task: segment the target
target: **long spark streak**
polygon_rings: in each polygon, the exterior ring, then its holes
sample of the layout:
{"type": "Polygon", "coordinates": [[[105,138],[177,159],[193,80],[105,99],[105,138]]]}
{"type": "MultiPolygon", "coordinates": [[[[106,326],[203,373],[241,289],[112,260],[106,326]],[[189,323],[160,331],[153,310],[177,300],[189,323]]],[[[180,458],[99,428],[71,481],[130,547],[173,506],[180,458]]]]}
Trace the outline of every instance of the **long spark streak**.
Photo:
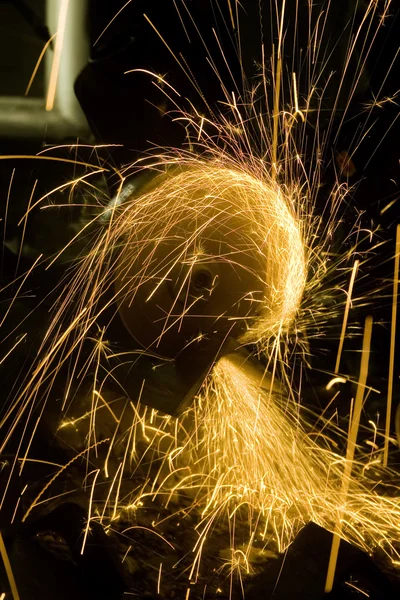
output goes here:
{"type": "MultiPolygon", "coordinates": [[[[342,506],[345,506],[350,485],[351,476],[361,413],[364,395],[364,391],[367,377],[373,321],[371,317],[367,317],[365,323],[364,335],[363,339],[359,383],[357,390],[352,417],[350,423],[345,466],[343,476],[341,494],[342,506]]],[[[339,513],[336,521],[331,550],[325,587],[325,592],[328,593],[332,590],[337,561],[342,529],[343,525],[342,520],[343,515],[339,513]]]]}
{"type": "Polygon", "coordinates": [[[121,13],[132,1],[133,0],[127,0],[127,1],[118,11],[109,22],[108,24],[103,30],[95,41],[94,40],[93,46],[96,46],[104,34],[110,26],[121,13]]]}
{"type": "Polygon", "coordinates": [[[90,495],[89,499],[89,503],[88,514],[86,525],[84,530],[84,534],[81,547],[80,554],[83,555],[85,547],[90,528],[91,515],[93,503],[93,497],[95,489],[97,478],[100,472],[100,469],[96,469],[94,472],[93,482],[92,482],[90,495]]]}
{"type": "Polygon", "coordinates": [[[397,320],[398,287],[399,281],[400,246],[400,224],[398,224],[396,230],[396,239],[395,252],[394,269],[392,311],[390,348],[388,382],[387,403],[386,415],[385,432],[383,460],[383,464],[386,468],[388,462],[389,442],[391,418],[393,387],[394,361],[395,357],[395,347],[397,320]]]}
{"type": "Polygon", "coordinates": [[[12,595],[14,600],[20,600],[20,598],[11,565],[6,548],[3,537],[0,531],[0,554],[2,558],[7,577],[10,585],[12,595]]]}
{"type": "Polygon", "coordinates": [[[27,333],[24,333],[22,336],[18,337],[17,341],[15,343],[10,349],[0,360],[0,366],[10,355],[15,349],[26,337],[27,333]]]}
{"type": "Polygon", "coordinates": [[[162,562],[160,562],[159,570],[158,574],[157,587],[157,594],[160,594],[161,582],[162,566],[162,562]]]}
{"type": "MultiPolygon", "coordinates": [[[[92,168],[96,170],[99,170],[99,165],[96,165],[76,160],[59,157],[38,155],[0,155],[0,160],[23,160],[27,159],[32,160],[49,161],[53,161],[66,163],[74,165],[78,165],[92,168]]],[[[107,168],[101,169],[105,171],[110,171],[107,168]]]]}
{"type": "Polygon", "coordinates": [[[282,49],[283,31],[286,0],[283,0],[281,8],[277,54],[276,55],[276,62],[274,95],[273,116],[272,156],[272,161],[273,177],[276,177],[277,171],[278,143],[279,126],[280,116],[280,100],[282,69],[282,49]]]}
{"type": "Polygon", "coordinates": [[[56,473],[47,483],[40,491],[22,518],[22,522],[24,522],[45,492],[52,484],[59,475],[64,471],[79,458],[96,446],[109,441],[108,439],[104,439],[89,447],[80,453],[74,456],[67,464],[63,465],[61,469],[56,472],[56,473]]]}
{"type": "Polygon", "coordinates": [[[359,265],[359,260],[355,260],[352,271],[351,276],[349,287],[346,299],[346,303],[345,308],[339,344],[336,361],[335,368],[335,374],[339,373],[339,369],[341,358],[344,342],[345,335],[351,303],[353,289],[356,276],[359,265]]]}
{"type": "Polygon", "coordinates": [[[57,34],[58,33],[54,33],[45,44],[40,54],[33,71],[25,91],[25,95],[26,97],[29,93],[30,89],[36,76],[38,70],[44,56],[47,50],[52,43],[57,34]]]}

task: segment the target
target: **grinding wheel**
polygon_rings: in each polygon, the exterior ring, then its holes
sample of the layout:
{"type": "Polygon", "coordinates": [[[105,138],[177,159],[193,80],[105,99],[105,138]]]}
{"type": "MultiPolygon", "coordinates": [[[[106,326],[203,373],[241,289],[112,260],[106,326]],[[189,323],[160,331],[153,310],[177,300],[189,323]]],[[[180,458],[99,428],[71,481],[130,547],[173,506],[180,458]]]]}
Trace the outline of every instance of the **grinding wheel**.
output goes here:
{"type": "MultiPolygon", "coordinates": [[[[179,222],[170,224],[164,213],[163,218],[141,229],[141,234],[146,241],[143,249],[132,252],[132,238],[120,254],[117,272],[116,287],[120,298],[119,311],[126,328],[141,347],[166,357],[173,358],[192,341],[215,336],[222,338],[226,336],[239,337],[257,315],[265,299],[266,287],[263,277],[265,266],[262,255],[256,253],[253,241],[253,225],[244,211],[239,210],[228,199],[215,198],[191,219],[190,207],[184,215],[180,214],[179,222]]],[[[203,196],[207,195],[207,190],[202,190],[203,196]]]]}

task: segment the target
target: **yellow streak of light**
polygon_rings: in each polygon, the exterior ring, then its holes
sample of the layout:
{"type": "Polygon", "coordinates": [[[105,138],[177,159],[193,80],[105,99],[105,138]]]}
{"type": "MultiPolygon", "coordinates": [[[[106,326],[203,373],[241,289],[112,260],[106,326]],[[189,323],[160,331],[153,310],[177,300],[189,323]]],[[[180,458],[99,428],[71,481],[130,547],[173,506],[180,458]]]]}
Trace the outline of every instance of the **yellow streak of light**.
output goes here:
{"type": "Polygon", "coordinates": [[[390,202],[380,211],[380,215],[382,215],[394,205],[395,203],[399,201],[399,198],[396,198],[390,202]]]}
{"type": "Polygon", "coordinates": [[[161,581],[162,567],[162,561],[159,566],[158,578],[157,585],[157,593],[159,596],[160,592],[161,581]]]}
{"type": "Polygon", "coordinates": [[[183,62],[179,60],[177,55],[167,43],[165,39],[156,27],[145,13],[142,15],[159,37],[165,46],[171,54],[187,78],[202,98],[206,105],[208,106],[205,98],[202,93],[200,88],[197,86],[196,82],[191,75],[190,71],[184,66],[183,61],[186,64],[182,56],[183,62]]]}
{"type": "Polygon", "coordinates": [[[127,1],[118,11],[109,22],[95,41],[93,45],[94,46],[96,46],[99,41],[104,34],[110,26],[126,7],[127,6],[133,1],[131,0],[127,0],[127,1]]]}
{"type": "MultiPolygon", "coordinates": [[[[107,497],[105,501],[103,506],[103,510],[100,519],[100,523],[103,524],[103,521],[105,517],[105,513],[111,498],[111,495],[120,472],[122,469],[122,463],[119,463],[119,464],[112,481],[110,485],[109,486],[107,497]]],[[[107,478],[108,478],[108,472],[107,465],[105,462],[104,470],[107,478]]],[[[116,508],[114,508],[113,516],[114,520],[116,516],[116,508]]],[[[112,448],[112,444],[110,444],[110,449],[112,448]]]]}
{"type": "Polygon", "coordinates": [[[161,40],[174,58],[182,70],[182,71],[186,73],[186,70],[177,56],[173,51],[161,34],[146,14],[143,14],[143,15],[145,19],[153,29],[160,38],[161,40]]]}
{"type": "Polygon", "coordinates": [[[83,555],[84,550],[86,543],[87,537],[89,533],[90,529],[91,513],[92,513],[93,499],[97,478],[100,472],[100,469],[97,469],[93,472],[95,473],[91,487],[91,490],[89,499],[88,514],[87,521],[84,533],[80,554],[83,555]]]}
{"type": "Polygon", "coordinates": [[[340,363],[343,347],[349,312],[351,304],[352,293],[357,272],[359,264],[359,260],[356,260],[354,263],[351,276],[348,293],[347,294],[345,309],[342,326],[339,345],[338,350],[335,367],[335,373],[339,372],[340,363]]]}
{"type": "Polygon", "coordinates": [[[7,551],[2,534],[0,533],[0,552],[3,562],[3,563],[7,576],[10,586],[12,595],[14,600],[20,600],[20,598],[17,587],[16,582],[12,570],[11,563],[10,563],[7,551]]]}
{"type": "Polygon", "coordinates": [[[354,583],[350,582],[345,582],[346,585],[354,589],[358,592],[369,598],[369,593],[368,593],[364,590],[359,587],[357,587],[354,583]]]}
{"type": "MultiPolygon", "coordinates": [[[[88,173],[78,178],[69,181],[60,185],[43,195],[33,204],[29,201],[28,207],[23,216],[18,223],[18,226],[25,221],[29,213],[45,199],[51,196],[57,192],[67,188],[73,190],[75,186],[79,183],[83,183],[87,178],[92,176],[103,172],[103,169],[97,169],[96,171],[88,173]]],[[[32,200],[32,194],[31,197],[32,200]]]]}
{"type": "MultiPolygon", "coordinates": [[[[10,202],[10,197],[13,183],[15,174],[15,167],[14,167],[11,175],[8,187],[4,215],[3,239],[3,243],[4,243],[6,239],[6,235],[8,219],[9,206],[10,202]]],[[[3,271],[3,266],[4,256],[2,256],[1,263],[0,268],[1,266],[1,271],[3,271]]]]}
{"type": "Polygon", "coordinates": [[[340,383],[346,383],[347,379],[343,377],[336,377],[332,379],[331,379],[326,386],[326,388],[325,389],[329,391],[335,384],[340,383]]]}
{"type": "Polygon", "coordinates": [[[109,404],[96,389],[95,391],[94,389],[93,394],[96,396],[103,402],[103,407],[107,408],[107,409],[115,422],[118,423],[119,421],[117,417],[111,408],[109,404]]]}
{"type": "MultiPolygon", "coordinates": [[[[364,395],[364,389],[368,373],[371,338],[373,321],[371,316],[368,316],[365,321],[365,325],[362,349],[362,353],[359,382],[360,384],[357,389],[353,412],[350,425],[346,455],[346,461],[343,474],[341,494],[342,498],[341,506],[345,506],[349,489],[357,437],[364,395]]],[[[342,517],[339,513],[336,521],[331,550],[325,587],[325,592],[328,593],[332,590],[334,579],[343,524],[342,517]]]]}
{"type": "Polygon", "coordinates": [[[298,114],[302,120],[304,123],[305,119],[303,112],[299,109],[298,98],[297,82],[296,77],[296,73],[292,72],[293,88],[293,93],[295,106],[295,110],[293,115],[295,118],[298,114]]]}
{"type": "MultiPolygon", "coordinates": [[[[77,316],[76,318],[58,339],[56,343],[49,352],[49,353],[45,355],[32,374],[32,380],[28,382],[23,392],[19,395],[2,420],[0,426],[3,426],[6,421],[10,418],[11,414],[15,412],[18,406],[23,399],[26,392],[31,389],[31,383],[35,380],[37,375],[40,375],[43,370],[51,359],[52,354],[57,352],[57,348],[62,345],[63,341],[67,338],[71,330],[73,330],[75,324],[80,320],[82,316],[87,310],[86,306],[77,316]]],[[[4,451],[4,449],[8,442],[19,421],[19,419],[26,410],[29,404],[26,401],[19,413],[19,418],[15,420],[4,440],[0,449],[0,453],[4,451]]],[[[35,388],[30,393],[35,394],[35,388]]]]}
{"type": "Polygon", "coordinates": [[[13,305],[17,299],[20,291],[22,289],[25,282],[28,278],[30,274],[33,270],[37,263],[39,263],[40,260],[42,256],[41,254],[35,261],[31,268],[25,273],[17,290],[16,293],[13,298],[9,304],[1,321],[0,322],[0,328],[2,327],[7,317],[10,312],[13,305]]]}
{"type": "MultiPolygon", "coordinates": [[[[30,458],[18,458],[18,461],[26,462],[30,462],[38,464],[42,464],[50,466],[54,466],[59,468],[63,468],[63,465],[50,461],[38,459],[30,458]]],[[[24,492],[21,492],[21,496],[24,493],[24,492]]],[[[27,486],[25,486],[24,491],[26,491],[25,490],[27,486]]]]}
{"type": "Polygon", "coordinates": [[[58,34],[56,33],[55,32],[45,44],[40,54],[29,81],[27,87],[25,91],[25,96],[27,96],[29,92],[38,70],[42,60],[48,48],[56,36],[58,34]]]}
{"type": "Polygon", "coordinates": [[[59,14],[55,46],[47,93],[46,103],[45,107],[47,111],[51,111],[54,107],[58,79],[62,52],[64,42],[64,38],[68,12],[69,0],[62,0],[59,14]]]}
{"type": "Polygon", "coordinates": [[[178,96],[180,96],[180,94],[163,76],[159,75],[157,75],[151,71],[142,68],[140,69],[132,69],[124,72],[124,74],[128,74],[136,72],[140,73],[144,73],[151,76],[154,80],[155,77],[160,83],[167,86],[170,89],[178,96]]]}
{"type": "Polygon", "coordinates": [[[236,26],[235,24],[233,12],[231,4],[231,0],[227,0],[228,4],[229,12],[230,17],[232,26],[233,29],[236,30],[236,26]]]}
{"type": "MultiPolygon", "coordinates": [[[[23,225],[21,234],[20,243],[17,262],[16,271],[18,271],[20,260],[25,238],[28,217],[32,203],[38,181],[37,179],[36,179],[32,188],[30,196],[28,202],[28,206],[22,221],[23,225]]],[[[17,224],[20,225],[20,223],[17,224]]]]}
{"type": "Polygon", "coordinates": [[[170,547],[174,550],[175,550],[174,546],[164,537],[155,531],[147,527],[141,526],[139,526],[135,525],[137,526],[132,526],[125,529],[120,533],[124,534],[129,531],[138,529],[147,531],[154,535],[158,536],[158,537],[170,547]]]}
{"type": "MultiPolygon", "coordinates": [[[[17,160],[21,159],[26,160],[26,159],[33,160],[38,159],[36,160],[41,160],[61,162],[88,167],[98,170],[100,166],[76,160],[63,158],[59,157],[53,157],[38,155],[0,155],[0,160],[17,160]]],[[[102,168],[101,171],[110,171],[106,168],[102,168]]]]}
{"type": "Polygon", "coordinates": [[[390,350],[389,361],[388,384],[387,401],[386,414],[385,433],[383,459],[383,464],[386,468],[388,461],[389,441],[391,418],[393,387],[394,364],[395,356],[395,345],[397,322],[398,287],[399,281],[400,244],[400,224],[398,224],[396,230],[396,239],[395,252],[394,269],[392,310],[391,329],[390,350]]]}
{"type": "Polygon", "coordinates": [[[281,9],[278,45],[276,59],[276,64],[274,88],[273,122],[272,149],[272,175],[274,179],[277,174],[278,139],[280,115],[280,100],[282,69],[282,53],[283,33],[285,9],[286,5],[286,0],[282,0],[281,9]]]}
{"type": "Polygon", "coordinates": [[[74,144],[64,144],[50,145],[37,153],[37,157],[51,151],[62,149],[66,149],[70,150],[74,149],[89,148],[95,152],[100,149],[106,148],[110,148],[121,147],[124,145],[120,144],[94,144],[96,145],[90,144],[86,144],[78,142],[74,144]]]}
{"type": "Polygon", "coordinates": [[[108,442],[109,438],[98,441],[90,447],[84,449],[83,451],[76,455],[57,472],[47,483],[41,490],[33,501],[23,517],[21,522],[24,522],[45,492],[59,476],[65,470],[79,458],[92,449],[103,443],[108,442]]]}
{"type": "Polygon", "coordinates": [[[12,347],[7,353],[7,354],[3,356],[3,357],[0,361],[0,366],[14,350],[25,338],[27,334],[28,333],[24,333],[16,342],[12,347]]]}

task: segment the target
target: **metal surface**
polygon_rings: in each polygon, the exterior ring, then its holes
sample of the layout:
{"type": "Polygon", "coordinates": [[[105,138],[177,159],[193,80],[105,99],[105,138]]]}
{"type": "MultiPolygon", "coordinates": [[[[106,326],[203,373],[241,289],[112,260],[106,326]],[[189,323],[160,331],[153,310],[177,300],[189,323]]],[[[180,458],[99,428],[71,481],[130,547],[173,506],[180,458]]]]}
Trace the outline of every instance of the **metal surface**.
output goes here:
{"type": "MultiPolygon", "coordinates": [[[[17,87],[21,90],[21,96],[0,96],[0,137],[12,138],[35,139],[50,141],[79,136],[88,136],[90,132],[86,119],[74,92],[74,83],[79,73],[87,63],[89,56],[89,38],[86,25],[87,11],[87,0],[69,0],[65,33],[60,60],[54,109],[46,112],[45,103],[45,96],[53,63],[54,51],[49,47],[44,58],[44,64],[38,68],[45,71],[43,97],[32,97],[28,95],[22,95],[27,87],[28,83],[25,72],[13,72],[13,80],[20,79],[17,87]]],[[[64,0],[47,0],[46,5],[46,16],[45,23],[51,35],[57,32],[59,11],[64,0]]],[[[37,49],[37,54],[32,64],[39,58],[40,52],[44,44],[40,40],[37,49]]],[[[22,41],[15,37],[15,43],[19,45],[22,41]]],[[[2,23],[3,27],[7,27],[7,23],[2,23]]],[[[32,53],[31,46],[27,50],[32,53]]],[[[10,52],[14,51],[11,46],[10,52]]]]}

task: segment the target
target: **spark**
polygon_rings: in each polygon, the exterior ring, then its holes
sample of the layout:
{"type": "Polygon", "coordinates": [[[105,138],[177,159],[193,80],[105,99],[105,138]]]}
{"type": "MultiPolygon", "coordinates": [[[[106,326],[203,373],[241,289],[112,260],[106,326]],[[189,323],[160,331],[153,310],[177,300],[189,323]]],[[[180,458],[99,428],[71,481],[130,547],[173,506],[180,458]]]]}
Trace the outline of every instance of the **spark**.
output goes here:
{"type": "Polygon", "coordinates": [[[127,0],[127,1],[119,10],[109,22],[108,24],[103,30],[96,40],[94,41],[93,46],[96,46],[104,34],[110,26],[118,17],[121,13],[132,1],[133,0],[127,0]]]}
{"type": "MultiPolygon", "coordinates": [[[[7,192],[7,196],[4,215],[3,241],[4,244],[6,240],[6,234],[8,218],[9,205],[10,201],[10,196],[13,183],[15,174],[15,168],[13,168],[9,183],[7,192]]],[[[4,254],[2,254],[1,265],[1,271],[3,271],[3,268],[4,254]]]]}
{"type": "Polygon", "coordinates": [[[30,274],[34,269],[37,263],[39,263],[41,256],[39,256],[36,260],[32,266],[28,271],[23,277],[16,293],[14,297],[11,302],[10,302],[8,307],[0,322],[0,329],[6,320],[8,318],[7,317],[10,312],[13,305],[17,299],[20,291],[21,291],[23,287],[25,282],[28,278],[30,274]]]}
{"type": "Polygon", "coordinates": [[[32,210],[43,202],[43,200],[47,198],[53,194],[64,189],[70,188],[72,191],[76,186],[77,184],[85,182],[86,178],[103,172],[103,169],[97,169],[97,170],[84,175],[71,181],[62,184],[50,192],[45,194],[38,199],[32,206],[31,203],[33,191],[31,197],[28,208],[24,215],[19,222],[18,225],[26,221],[27,217],[32,210]]]}
{"type": "Polygon", "coordinates": [[[393,95],[389,97],[387,96],[379,100],[375,97],[373,95],[373,99],[371,102],[367,103],[364,104],[365,109],[369,111],[370,110],[376,107],[377,108],[382,108],[387,104],[393,104],[397,106],[398,106],[398,104],[396,100],[400,94],[400,90],[396,91],[393,95]]]}
{"type": "Polygon", "coordinates": [[[63,465],[49,481],[40,491],[26,512],[22,519],[22,522],[26,522],[25,521],[44,493],[52,484],[59,475],[64,471],[80,457],[91,450],[94,447],[100,444],[108,442],[110,440],[106,439],[100,441],[93,445],[88,448],[86,448],[80,453],[74,456],[67,464],[63,465]]]}
{"type": "Polygon", "coordinates": [[[380,211],[380,215],[382,215],[394,205],[399,199],[398,197],[396,198],[390,202],[380,211]]]}
{"type": "Polygon", "coordinates": [[[395,357],[395,342],[396,336],[397,314],[398,292],[399,275],[400,247],[400,225],[397,225],[396,232],[395,258],[394,263],[393,293],[392,308],[391,331],[388,380],[387,405],[385,431],[383,462],[384,466],[387,466],[388,460],[388,453],[390,429],[393,386],[394,361],[395,357]]]}
{"type": "Polygon", "coordinates": [[[125,75],[131,73],[144,73],[148,75],[153,79],[156,77],[157,81],[163,85],[167,86],[170,89],[179,97],[180,97],[180,95],[178,91],[166,80],[165,76],[157,75],[156,75],[152,72],[146,69],[132,69],[124,72],[125,75]]]}
{"type": "Polygon", "coordinates": [[[26,97],[29,93],[30,89],[36,76],[38,70],[44,56],[47,50],[52,43],[54,39],[57,35],[57,33],[54,33],[45,44],[40,54],[33,71],[25,91],[25,95],[26,97]]]}
{"type": "Polygon", "coordinates": [[[299,109],[298,98],[297,82],[296,77],[296,75],[293,71],[292,75],[293,83],[293,93],[295,106],[295,110],[293,114],[293,118],[299,115],[302,121],[303,121],[304,123],[305,119],[303,112],[299,109]]]}
{"type": "Polygon", "coordinates": [[[174,546],[164,537],[153,530],[149,528],[140,526],[132,526],[127,528],[122,531],[122,534],[124,534],[128,531],[137,530],[137,529],[149,531],[152,534],[157,536],[171,548],[174,549],[174,546]]]}
{"type": "Polygon", "coordinates": [[[338,383],[346,383],[347,379],[346,379],[343,377],[336,377],[332,379],[326,384],[325,390],[329,390],[335,385],[338,383]]]}
{"type": "MultiPolygon", "coordinates": [[[[28,160],[52,161],[61,162],[75,165],[79,165],[92,168],[98,170],[100,166],[87,163],[76,160],[59,157],[38,155],[19,155],[0,155],[0,160],[23,160],[30,159],[28,160]]],[[[109,169],[105,168],[101,171],[109,171],[109,169]]]]}
{"type": "Polygon", "coordinates": [[[17,341],[15,343],[7,353],[2,357],[0,361],[0,366],[10,355],[15,349],[26,337],[27,333],[22,334],[24,335],[18,337],[17,341]]]}
{"type": "Polygon", "coordinates": [[[180,60],[178,58],[161,34],[146,14],[143,14],[144,17],[149,24],[155,32],[159,37],[175,60],[184,73],[187,75],[189,81],[193,81],[192,80],[190,76],[180,60]]]}
{"type": "MultiPolygon", "coordinates": [[[[18,256],[16,270],[16,274],[18,271],[24,242],[25,236],[28,216],[34,195],[38,180],[35,180],[34,184],[33,184],[30,196],[28,202],[28,208],[23,219],[23,225],[21,234],[21,238],[19,251],[18,256]]],[[[20,225],[20,223],[17,224],[20,225]]]]}
{"type": "MultiPolygon", "coordinates": [[[[89,419],[93,416],[93,409],[81,415],[77,418],[69,418],[62,421],[58,427],[60,429],[67,427],[74,427],[80,422],[84,420],[89,419]]],[[[97,390],[93,390],[93,394],[99,398],[103,402],[103,406],[97,406],[95,410],[97,411],[103,408],[107,408],[114,421],[118,423],[118,420],[116,416],[109,405],[97,390]]]]}
{"type": "Polygon", "coordinates": [[[100,472],[100,469],[96,469],[94,472],[93,482],[92,482],[90,495],[89,499],[89,503],[88,514],[86,525],[84,532],[80,554],[83,555],[87,539],[90,529],[91,514],[92,510],[93,502],[93,497],[95,489],[97,478],[100,472]]]}
{"type": "Polygon", "coordinates": [[[368,592],[357,586],[352,582],[346,582],[346,585],[354,589],[358,592],[369,598],[370,597],[368,592]]]}
{"type": "Polygon", "coordinates": [[[158,574],[157,587],[157,594],[160,594],[161,579],[162,569],[162,562],[160,562],[159,570],[158,574]]]}
{"type": "MultiPolygon", "coordinates": [[[[363,401],[365,384],[367,379],[369,358],[372,329],[372,317],[367,317],[365,323],[365,327],[362,350],[362,354],[359,385],[357,389],[356,397],[353,411],[349,426],[348,444],[347,445],[345,469],[344,469],[341,492],[343,503],[345,506],[347,497],[349,491],[358,431],[363,401]]],[[[325,588],[325,592],[328,593],[332,591],[341,536],[342,522],[342,517],[339,513],[335,526],[325,588]]]]}
{"type": "Polygon", "coordinates": [[[348,318],[351,302],[352,293],[357,272],[359,265],[359,260],[356,260],[353,267],[348,291],[346,301],[345,310],[343,318],[342,328],[341,332],[339,345],[335,367],[335,373],[338,373],[339,371],[340,362],[343,348],[344,340],[347,324],[348,318]]]}
{"type": "Polygon", "coordinates": [[[7,551],[2,534],[0,531],[0,552],[3,562],[4,567],[9,583],[12,595],[14,600],[20,600],[20,595],[19,595],[16,583],[7,551]]]}
{"type": "Polygon", "coordinates": [[[277,173],[278,144],[280,103],[282,69],[282,46],[285,10],[286,6],[286,0],[283,0],[281,7],[280,21],[278,39],[278,46],[276,54],[276,63],[274,87],[273,123],[272,148],[272,163],[273,173],[277,173]]]}

